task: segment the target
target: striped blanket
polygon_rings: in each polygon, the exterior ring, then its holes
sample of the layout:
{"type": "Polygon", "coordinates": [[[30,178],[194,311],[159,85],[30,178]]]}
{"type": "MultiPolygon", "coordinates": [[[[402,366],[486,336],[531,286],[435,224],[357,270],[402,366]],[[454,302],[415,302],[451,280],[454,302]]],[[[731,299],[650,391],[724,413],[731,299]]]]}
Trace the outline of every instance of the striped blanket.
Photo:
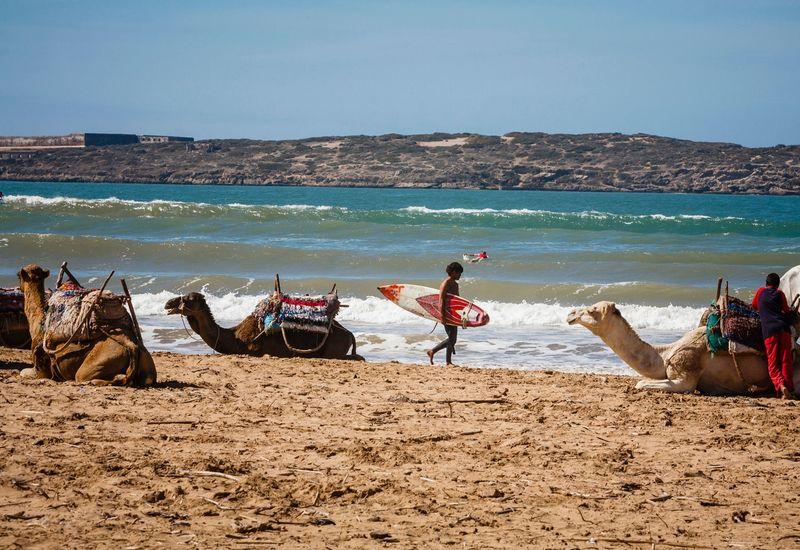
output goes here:
{"type": "Polygon", "coordinates": [[[330,325],[338,312],[340,305],[339,300],[336,294],[320,295],[316,296],[283,294],[276,292],[269,297],[259,302],[252,315],[258,319],[260,331],[268,333],[279,329],[327,334],[330,325]]]}
{"type": "Polygon", "coordinates": [[[0,287],[0,314],[11,313],[23,313],[24,309],[24,298],[23,294],[19,288],[4,288],[0,287]]]}

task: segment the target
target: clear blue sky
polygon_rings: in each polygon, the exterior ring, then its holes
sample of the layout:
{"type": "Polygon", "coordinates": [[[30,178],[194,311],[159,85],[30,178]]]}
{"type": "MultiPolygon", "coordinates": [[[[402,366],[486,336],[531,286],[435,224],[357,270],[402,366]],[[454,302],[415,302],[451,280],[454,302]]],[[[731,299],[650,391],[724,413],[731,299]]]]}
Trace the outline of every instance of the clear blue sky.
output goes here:
{"type": "Polygon", "coordinates": [[[436,131],[500,134],[512,131],[650,133],[697,140],[730,141],[747,145],[800,144],[800,0],[580,1],[305,1],[79,1],[0,0],[0,134],[30,135],[88,131],[173,134],[206,137],[275,139],[348,134],[417,133],[436,131]]]}

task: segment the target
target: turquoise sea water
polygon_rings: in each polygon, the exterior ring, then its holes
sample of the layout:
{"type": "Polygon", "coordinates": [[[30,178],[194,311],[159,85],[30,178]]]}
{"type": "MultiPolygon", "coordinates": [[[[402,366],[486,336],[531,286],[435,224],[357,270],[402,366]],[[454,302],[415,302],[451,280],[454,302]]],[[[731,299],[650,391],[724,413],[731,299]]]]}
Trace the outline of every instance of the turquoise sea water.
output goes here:
{"type": "Polygon", "coordinates": [[[494,320],[488,327],[462,333],[459,361],[477,366],[543,367],[626,372],[620,362],[583,328],[564,326],[563,319],[570,307],[607,299],[623,304],[622,313],[646,336],[667,341],[694,324],[703,306],[712,299],[717,276],[724,275],[742,295],[759,285],[768,271],[783,272],[800,262],[800,197],[386,189],[0,182],[7,201],[0,208],[0,285],[13,284],[18,267],[33,261],[55,270],[64,258],[86,280],[103,277],[114,267],[132,283],[141,314],[154,340],[149,347],[203,351],[176,331],[180,321],[159,313],[168,296],[203,288],[222,322],[232,322],[244,316],[270,287],[273,274],[279,271],[288,289],[313,292],[327,290],[334,281],[351,303],[341,320],[356,328],[368,358],[414,360],[439,333],[426,336],[432,325],[411,317],[379,297],[374,287],[389,282],[409,282],[437,286],[446,264],[467,252],[487,250],[490,260],[466,267],[461,292],[487,306],[494,320]]]}

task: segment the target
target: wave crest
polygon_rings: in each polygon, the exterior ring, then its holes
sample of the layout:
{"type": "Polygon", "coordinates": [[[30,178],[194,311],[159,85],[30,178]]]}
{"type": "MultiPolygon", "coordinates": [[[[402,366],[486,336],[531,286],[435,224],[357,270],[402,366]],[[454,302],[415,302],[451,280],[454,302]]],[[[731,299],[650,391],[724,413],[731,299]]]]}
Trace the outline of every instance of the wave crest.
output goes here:
{"type": "Polygon", "coordinates": [[[526,230],[557,229],[585,231],[620,231],[641,233],[706,234],[767,234],[773,237],[792,236],[800,233],[800,223],[795,219],[783,219],[764,217],[715,216],[703,214],[621,213],[594,210],[567,211],[521,208],[433,208],[422,204],[395,208],[357,208],[328,204],[248,204],[235,202],[224,204],[162,200],[141,201],[114,197],[91,199],[68,197],[46,197],[35,195],[8,195],[6,199],[10,212],[32,217],[57,215],[107,217],[119,219],[138,219],[148,216],[159,219],[183,222],[212,219],[222,224],[233,224],[289,221],[293,223],[309,221],[335,227],[349,223],[416,226],[450,226],[526,230]]]}
{"type": "MultiPolygon", "coordinates": [[[[571,310],[582,305],[568,305],[520,302],[476,301],[478,305],[489,313],[492,326],[517,327],[566,327],[566,317],[571,310]]],[[[696,326],[704,309],[684,306],[654,306],[622,303],[617,306],[634,329],[688,330],[696,326]]],[[[363,324],[412,324],[429,323],[380,297],[370,296],[364,298],[343,297],[341,301],[349,306],[342,309],[337,319],[345,323],[349,322],[363,324]]],[[[204,292],[208,304],[216,319],[225,324],[237,323],[252,312],[258,302],[264,296],[244,295],[229,293],[219,296],[204,292]]],[[[133,296],[136,311],[141,315],[165,315],[164,306],[167,300],[179,296],[173,292],[163,291],[156,293],[140,293],[133,296]]]]}

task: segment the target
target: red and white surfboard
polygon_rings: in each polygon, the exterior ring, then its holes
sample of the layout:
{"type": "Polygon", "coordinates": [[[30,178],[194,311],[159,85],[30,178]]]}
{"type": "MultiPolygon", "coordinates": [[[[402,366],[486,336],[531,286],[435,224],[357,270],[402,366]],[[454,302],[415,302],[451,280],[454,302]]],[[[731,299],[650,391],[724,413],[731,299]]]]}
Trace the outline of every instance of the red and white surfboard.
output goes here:
{"type": "MultiPolygon", "coordinates": [[[[378,289],[385,297],[400,307],[418,316],[441,323],[442,322],[439,304],[439,291],[434,288],[409,284],[392,284],[378,287],[378,289]]],[[[489,315],[478,306],[462,297],[448,294],[448,303],[445,324],[464,327],[480,327],[489,323],[489,315]]]]}

